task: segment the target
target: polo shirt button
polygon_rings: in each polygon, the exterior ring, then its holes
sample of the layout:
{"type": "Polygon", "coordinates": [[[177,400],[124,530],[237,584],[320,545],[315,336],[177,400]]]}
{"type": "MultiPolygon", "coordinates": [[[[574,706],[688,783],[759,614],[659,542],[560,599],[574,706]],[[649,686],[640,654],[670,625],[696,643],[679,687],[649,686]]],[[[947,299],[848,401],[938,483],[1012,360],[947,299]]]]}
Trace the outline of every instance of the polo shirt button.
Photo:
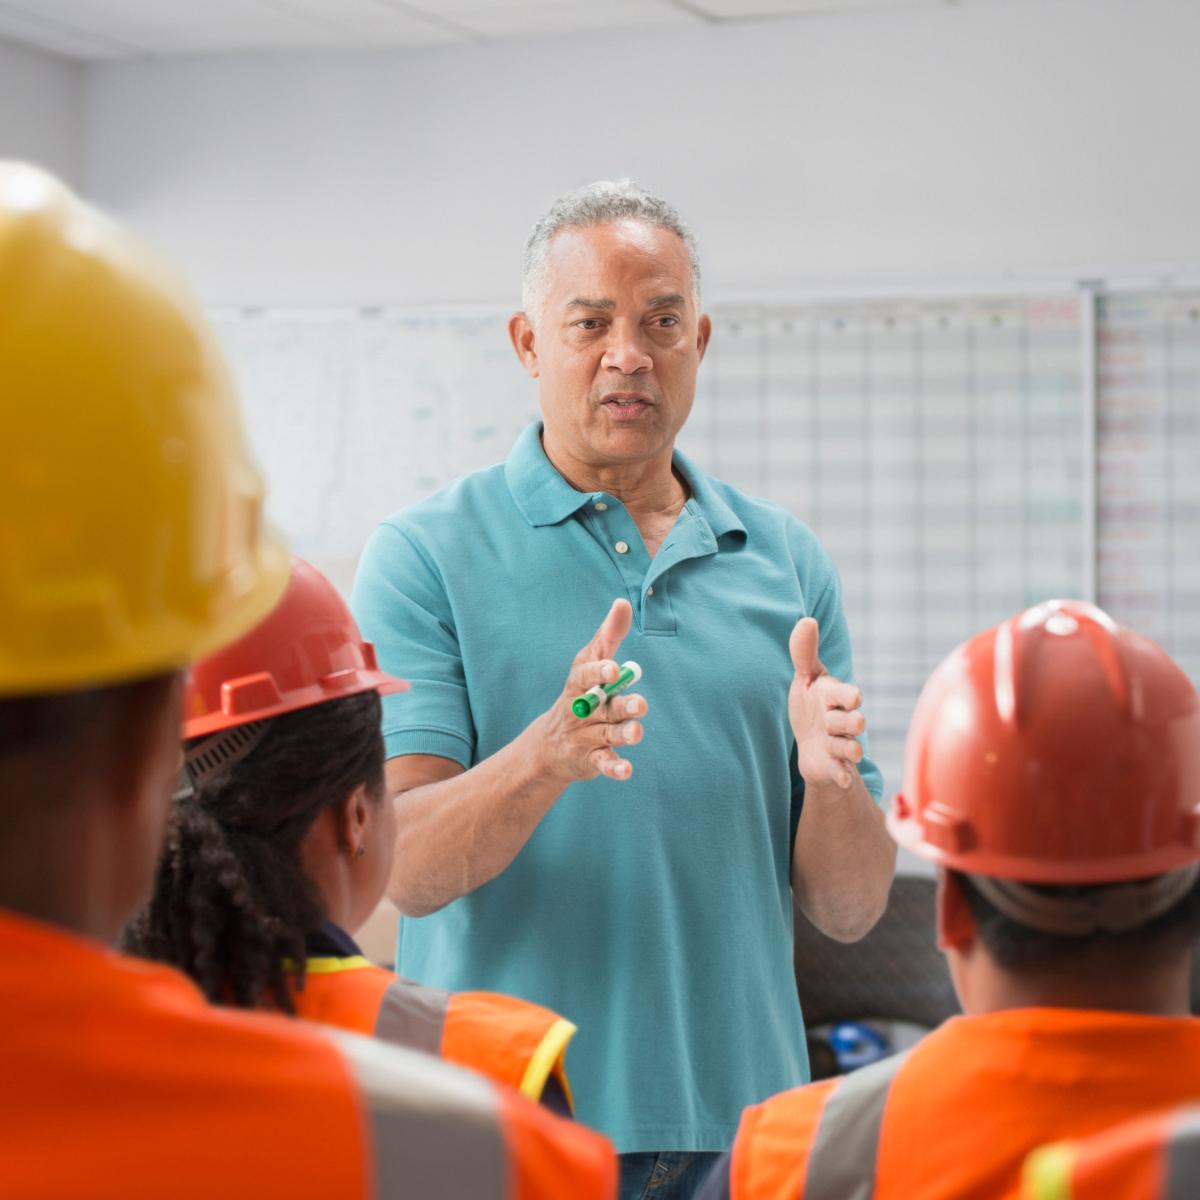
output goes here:
{"type": "Polygon", "coordinates": [[[594,506],[596,511],[602,512],[607,511],[608,507],[607,502],[600,501],[596,502],[594,506]]]}
{"type": "Polygon", "coordinates": [[[627,542],[623,541],[619,541],[615,543],[615,549],[617,553],[624,554],[628,552],[629,546],[627,542]]]}
{"type": "Polygon", "coordinates": [[[654,596],[654,587],[650,586],[647,590],[647,596],[654,596]]]}

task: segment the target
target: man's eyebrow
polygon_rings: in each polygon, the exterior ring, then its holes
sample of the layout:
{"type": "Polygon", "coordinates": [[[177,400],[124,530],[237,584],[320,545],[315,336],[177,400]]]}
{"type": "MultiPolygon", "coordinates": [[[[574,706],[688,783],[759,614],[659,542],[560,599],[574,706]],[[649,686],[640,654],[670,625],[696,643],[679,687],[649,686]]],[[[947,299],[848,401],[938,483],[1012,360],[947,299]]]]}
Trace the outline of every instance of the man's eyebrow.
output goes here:
{"type": "Polygon", "coordinates": [[[672,293],[653,297],[648,303],[647,307],[652,308],[672,306],[678,306],[684,304],[685,300],[684,296],[679,293],[672,293]]]}
{"type": "Polygon", "coordinates": [[[615,309],[616,305],[614,300],[608,299],[594,299],[581,297],[577,297],[570,300],[566,306],[568,308],[577,306],[581,307],[604,310],[610,310],[615,309]]]}

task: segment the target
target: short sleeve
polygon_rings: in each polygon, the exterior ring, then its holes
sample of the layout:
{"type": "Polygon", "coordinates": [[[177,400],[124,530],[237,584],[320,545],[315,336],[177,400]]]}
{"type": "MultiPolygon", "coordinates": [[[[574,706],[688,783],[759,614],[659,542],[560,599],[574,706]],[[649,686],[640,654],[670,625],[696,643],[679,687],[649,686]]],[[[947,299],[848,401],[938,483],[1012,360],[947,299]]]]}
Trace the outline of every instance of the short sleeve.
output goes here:
{"type": "Polygon", "coordinates": [[[472,765],[475,739],[460,650],[445,585],[434,563],[413,537],[389,521],[377,528],[365,548],[354,583],[350,606],[365,638],[374,644],[381,668],[411,682],[411,691],[383,698],[383,732],[387,758],[421,753],[448,758],[467,768],[472,765]]]}

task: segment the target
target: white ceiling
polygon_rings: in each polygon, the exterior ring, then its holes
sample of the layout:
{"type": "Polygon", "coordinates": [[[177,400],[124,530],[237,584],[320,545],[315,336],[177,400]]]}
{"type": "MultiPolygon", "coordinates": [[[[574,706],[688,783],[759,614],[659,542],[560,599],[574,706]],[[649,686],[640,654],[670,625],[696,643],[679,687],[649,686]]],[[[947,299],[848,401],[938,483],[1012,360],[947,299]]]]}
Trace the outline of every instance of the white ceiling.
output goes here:
{"type": "Polygon", "coordinates": [[[258,51],[380,49],[494,40],[556,33],[672,27],[891,8],[926,8],[965,3],[1001,3],[1013,0],[0,0],[0,37],[70,58],[87,61],[258,51]]]}

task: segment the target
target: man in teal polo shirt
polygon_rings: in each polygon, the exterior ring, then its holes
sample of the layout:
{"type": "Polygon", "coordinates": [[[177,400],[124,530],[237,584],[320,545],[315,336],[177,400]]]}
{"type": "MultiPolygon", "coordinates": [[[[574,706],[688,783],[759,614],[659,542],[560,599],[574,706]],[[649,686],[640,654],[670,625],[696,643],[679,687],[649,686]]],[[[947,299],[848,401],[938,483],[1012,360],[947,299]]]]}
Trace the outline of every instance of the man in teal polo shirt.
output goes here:
{"type": "Polygon", "coordinates": [[[885,904],[895,858],[878,806],[881,776],[863,754],[863,724],[835,568],[811,532],[785,511],[708,477],[673,447],[690,410],[711,323],[701,312],[695,242],[672,208],[632,184],[594,184],[559,200],[533,230],[526,252],[523,309],[509,324],[518,357],[538,383],[544,420],[522,434],[507,463],[471,475],[382,523],[367,546],[353,594],[356,614],[386,669],[402,671],[414,689],[384,711],[389,784],[398,795],[399,835],[391,896],[403,913],[397,969],[454,991],[483,987],[533,999],[568,1015],[580,1028],[570,1056],[579,1118],[612,1136],[622,1156],[622,1195],[688,1196],[733,1137],[742,1107],[807,1079],[803,1025],[792,974],[792,890],[808,919],[831,936],[852,941],[871,927],[885,904]],[[570,712],[570,699],[615,675],[626,658],[644,669],[638,694],[621,694],[583,721],[570,712]]]}

